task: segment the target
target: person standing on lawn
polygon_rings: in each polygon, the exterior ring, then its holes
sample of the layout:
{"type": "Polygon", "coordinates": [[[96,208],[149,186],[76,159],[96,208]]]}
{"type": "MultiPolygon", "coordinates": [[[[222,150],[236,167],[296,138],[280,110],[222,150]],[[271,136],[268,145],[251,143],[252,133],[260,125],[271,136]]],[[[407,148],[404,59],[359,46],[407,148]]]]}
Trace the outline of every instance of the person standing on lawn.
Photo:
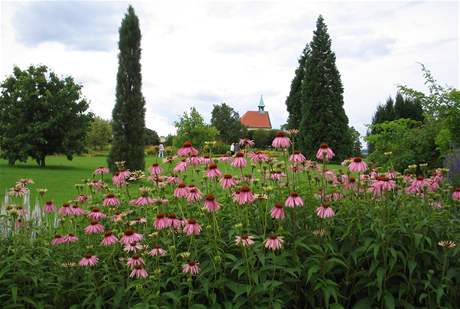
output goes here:
{"type": "Polygon", "coordinates": [[[159,151],[158,156],[159,158],[163,158],[164,156],[164,146],[161,142],[159,145],[159,151]]]}

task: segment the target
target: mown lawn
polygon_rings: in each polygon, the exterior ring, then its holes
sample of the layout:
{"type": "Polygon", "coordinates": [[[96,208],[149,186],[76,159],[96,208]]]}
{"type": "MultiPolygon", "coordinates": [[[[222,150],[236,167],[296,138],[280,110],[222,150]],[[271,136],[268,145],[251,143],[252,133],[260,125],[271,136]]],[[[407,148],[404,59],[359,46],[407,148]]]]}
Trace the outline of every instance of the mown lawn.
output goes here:
{"type": "MultiPolygon", "coordinates": [[[[47,159],[47,166],[41,169],[32,159],[25,163],[18,163],[14,166],[9,166],[5,160],[0,160],[0,195],[2,198],[6,190],[14,185],[16,181],[21,178],[29,178],[33,179],[35,183],[31,186],[32,200],[35,201],[36,191],[37,188],[47,188],[48,192],[46,195],[48,199],[52,199],[59,204],[72,198],[77,192],[73,184],[81,183],[83,179],[91,178],[93,170],[99,166],[107,166],[106,157],[100,156],[91,157],[85,156],[74,157],[72,161],[67,160],[65,156],[49,156],[47,159]]],[[[145,159],[149,165],[155,158],[149,157],[145,159]]],[[[106,176],[107,180],[110,176],[106,176]]]]}

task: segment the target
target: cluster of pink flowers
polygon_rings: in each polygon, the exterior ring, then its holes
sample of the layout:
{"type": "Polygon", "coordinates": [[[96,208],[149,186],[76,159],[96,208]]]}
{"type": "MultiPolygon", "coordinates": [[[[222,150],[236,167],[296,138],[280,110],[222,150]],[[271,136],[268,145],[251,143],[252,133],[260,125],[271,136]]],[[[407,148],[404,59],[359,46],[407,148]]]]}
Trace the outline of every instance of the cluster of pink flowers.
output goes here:
{"type": "Polygon", "coordinates": [[[191,155],[196,156],[198,155],[198,150],[193,147],[191,142],[189,141],[187,141],[183,143],[182,147],[178,149],[177,154],[178,155],[184,157],[193,156],[191,155]]]}
{"type": "Polygon", "coordinates": [[[250,204],[254,202],[255,201],[255,197],[253,193],[251,191],[250,187],[246,186],[241,186],[239,190],[236,190],[233,194],[233,200],[240,205],[250,204]]]}
{"type": "MultiPolygon", "coordinates": [[[[200,157],[190,142],[185,142],[177,152],[180,161],[175,166],[173,159],[168,159],[165,166],[155,163],[148,168],[151,175],[148,179],[152,188],[140,186],[140,196],[126,199],[133,192],[131,182],[136,174],[122,169],[114,174],[112,180],[115,188],[107,186],[102,179],[87,182],[90,194],[80,194],[72,203],[64,203],[57,211],[61,222],[86,222],[84,227],[78,229],[80,238],[87,237],[95,241],[84,250],[94,250],[93,244],[98,243],[107,250],[121,250],[128,256],[121,259],[129,271],[129,278],[145,278],[149,276],[148,270],[149,260],[152,256],[158,261],[170,252],[176,254],[172,249],[164,250],[158,242],[164,239],[164,235],[185,239],[193,247],[194,242],[208,233],[220,234],[220,230],[214,226],[219,224],[220,216],[235,207],[235,211],[248,216],[254,208],[258,213],[264,212],[271,223],[264,223],[264,229],[272,226],[277,233],[282,233],[284,224],[295,218],[295,212],[308,212],[320,218],[323,223],[340,214],[342,199],[347,196],[358,197],[362,195],[376,199],[390,198],[395,194],[415,194],[415,198],[428,192],[438,192],[444,178],[442,170],[437,170],[428,178],[406,175],[403,180],[393,169],[382,174],[376,169],[369,170],[368,166],[362,158],[356,157],[344,161],[344,172],[327,169],[326,163],[334,158],[335,154],[327,144],[321,144],[315,155],[322,164],[310,161],[298,150],[289,155],[287,149],[295,146],[285,131],[279,131],[272,143],[273,147],[283,153],[286,165],[270,158],[266,153],[246,148],[233,157],[227,156],[215,161],[209,156],[200,157]],[[308,176],[308,180],[319,188],[315,196],[318,201],[314,209],[304,206],[304,200],[298,193],[304,194],[295,183],[298,174],[292,174],[303,170],[316,173],[308,176]],[[240,169],[235,176],[223,173],[216,162],[240,169]],[[190,174],[205,176],[194,181],[199,187],[191,184],[190,174]],[[273,198],[291,192],[278,202],[274,203],[273,198]],[[168,211],[178,211],[179,217],[168,211]],[[245,170],[248,165],[248,157],[253,163],[245,170]],[[219,195],[219,189],[227,195],[219,195]],[[130,185],[123,188],[130,179],[130,185]],[[273,193],[273,185],[278,192],[273,193]]],[[[257,236],[248,234],[253,229],[242,219],[242,224],[234,225],[238,233],[233,242],[245,253],[256,248],[257,236]]],[[[272,233],[260,241],[264,249],[275,253],[289,243],[280,234],[272,233]]],[[[77,235],[60,231],[49,243],[58,248],[73,248],[71,244],[80,241],[77,235]]],[[[182,272],[193,276],[200,273],[200,263],[196,260],[197,256],[188,253],[182,266],[182,272]]],[[[78,264],[83,267],[96,266],[103,258],[92,253],[83,254],[78,264]]],[[[53,213],[57,210],[51,200],[44,204],[43,213],[53,213]]],[[[428,201],[431,207],[437,209],[445,206],[430,195],[428,201]]],[[[452,192],[452,200],[460,201],[460,186],[452,192]]],[[[103,176],[109,169],[99,167],[93,174],[103,176]]],[[[254,146],[251,140],[244,139],[239,142],[247,148],[254,146]]],[[[247,221],[259,220],[248,217],[247,221]]],[[[25,213],[23,209],[18,208],[18,212],[25,213]]],[[[306,203],[311,203],[311,199],[305,199],[306,203]]],[[[296,134],[289,132],[291,137],[296,134]]]]}
{"type": "Polygon", "coordinates": [[[290,138],[286,137],[286,133],[283,131],[278,131],[275,138],[272,143],[272,146],[277,149],[284,149],[289,148],[289,147],[291,144],[290,138]]]}
{"type": "Polygon", "coordinates": [[[240,152],[236,154],[231,164],[233,167],[238,168],[244,168],[247,164],[247,162],[245,158],[243,153],[240,152]]]}

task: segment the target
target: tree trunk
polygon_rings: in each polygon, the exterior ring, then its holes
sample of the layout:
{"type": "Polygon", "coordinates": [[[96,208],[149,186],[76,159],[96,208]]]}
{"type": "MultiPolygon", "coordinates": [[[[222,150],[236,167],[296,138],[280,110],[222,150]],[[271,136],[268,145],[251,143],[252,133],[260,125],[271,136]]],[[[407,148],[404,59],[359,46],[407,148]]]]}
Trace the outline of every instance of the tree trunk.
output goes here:
{"type": "Polygon", "coordinates": [[[45,167],[45,156],[42,156],[36,159],[38,165],[43,168],[45,167]]]}

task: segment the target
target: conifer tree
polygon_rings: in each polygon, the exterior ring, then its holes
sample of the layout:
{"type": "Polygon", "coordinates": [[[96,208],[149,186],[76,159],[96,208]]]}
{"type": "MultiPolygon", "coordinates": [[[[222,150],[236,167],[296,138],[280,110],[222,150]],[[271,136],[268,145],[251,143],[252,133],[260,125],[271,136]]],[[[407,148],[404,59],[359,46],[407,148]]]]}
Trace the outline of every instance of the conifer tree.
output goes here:
{"type": "Polygon", "coordinates": [[[343,88],[339,72],[336,66],[334,53],[331,49],[331,40],[327,31],[327,27],[322,16],[320,15],[317,22],[312,41],[309,46],[311,50],[306,60],[304,77],[302,85],[302,100],[300,132],[301,148],[308,156],[312,157],[315,153],[321,143],[328,143],[334,150],[336,154],[335,159],[342,160],[351,154],[352,150],[352,143],[348,123],[348,119],[343,107],[343,88]]]}
{"type": "Polygon", "coordinates": [[[287,129],[297,129],[300,127],[301,115],[302,98],[301,94],[302,82],[304,78],[305,66],[306,60],[310,52],[309,44],[307,44],[302,53],[298,61],[299,65],[295,72],[295,76],[291,83],[291,87],[289,95],[286,100],[287,110],[289,114],[288,119],[287,125],[287,129]]]}
{"type": "Polygon", "coordinates": [[[108,160],[109,165],[112,171],[115,170],[115,162],[120,161],[125,161],[126,168],[133,170],[144,170],[145,164],[144,157],[145,107],[145,103],[141,88],[142,88],[141,66],[140,62],[141,52],[141,33],[139,27],[139,21],[131,5],[126,13],[119,29],[119,52],[118,57],[119,65],[117,74],[116,101],[112,114],[112,125],[113,137],[112,148],[108,160]]]}

